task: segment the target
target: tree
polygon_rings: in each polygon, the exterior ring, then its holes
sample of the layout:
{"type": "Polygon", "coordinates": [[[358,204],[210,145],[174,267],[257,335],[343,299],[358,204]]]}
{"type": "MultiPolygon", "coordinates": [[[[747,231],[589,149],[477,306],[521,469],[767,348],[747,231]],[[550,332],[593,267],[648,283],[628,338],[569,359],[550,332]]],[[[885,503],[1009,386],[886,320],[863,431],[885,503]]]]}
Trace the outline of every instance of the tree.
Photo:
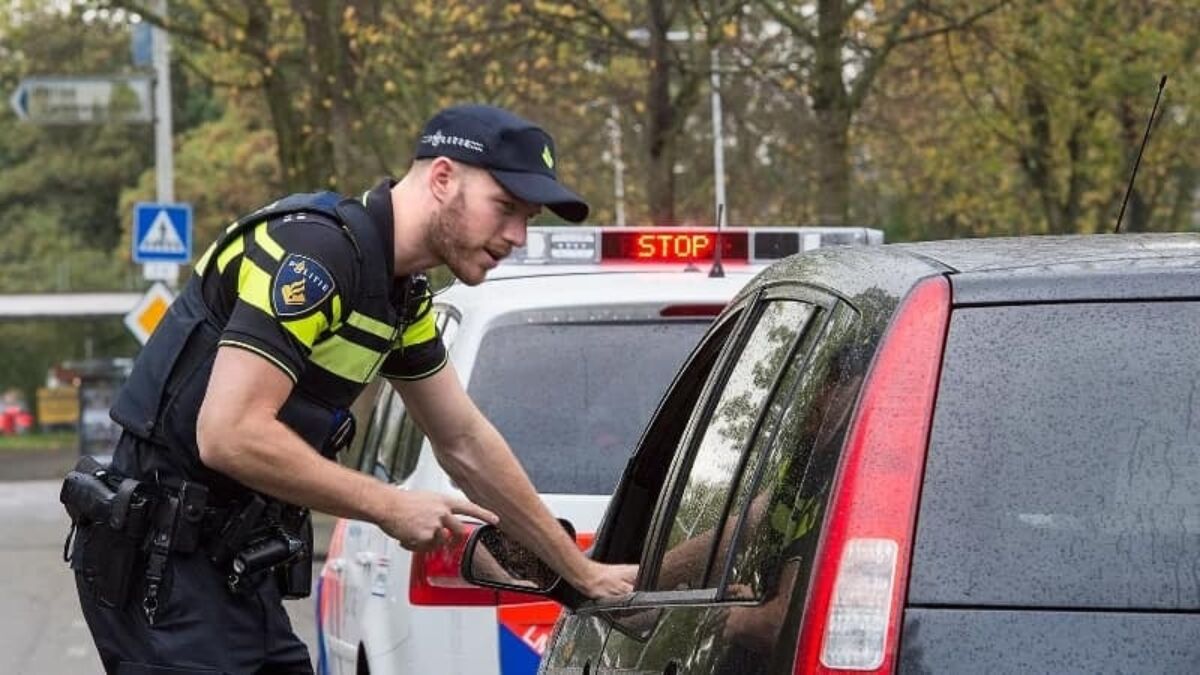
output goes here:
{"type": "Polygon", "coordinates": [[[644,153],[640,168],[644,171],[645,197],[649,220],[658,225],[679,223],[676,172],[686,151],[680,144],[687,134],[691,114],[703,97],[711,70],[710,51],[728,38],[744,2],[714,1],[704,3],[664,0],[623,3],[600,0],[567,0],[558,2],[527,2],[527,25],[564,44],[576,45],[586,51],[583,66],[593,73],[595,97],[634,110],[631,118],[640,121],[631,127],[644,153]]]}
{"type": "Polygon", "coordinates": [[[884,97],[920,90],[919,102],[909,96],[896,106],[903,114],[873,113],[894,129],[892,147],[879,153],[908,166],[894,168],[913,185],[913,195],[945,195],[941,203],[923,208],[944,226],[934,234],[1045,233],[1103,232],[1112,230],[1145,127],[1159,73],[1171,73],[1171,84],[1125,216],[1127,231],[1189,228],[1197,164],[1188,150],[1197,141],[1186,111],[1195,106],[1193,62],[1198,38],[1188,24],[1197,7],[1194,1],[1166,6],[1150,2],[1120,2],[1105,0],[1057,0],[1053,2],[1013,2],[985,23],[904,50],[884,89],[884,97]]]}
{"type": "Polygon", "coordinates": [[[817,176],[817,219],[820,224],[839,225],[846,223],[851,195],[851,159],[850,130],[854,117],[863,106],[883,66],[897,47],[963,28],[990,14],[1007,1],[1003,0],[968,11],[962,8],[971,4],[951,1],[941,4],[924,0],[817,0],[815,10],[810,3],[797,3],[780,0],[758,0],[757,4],[785,29],[792,42],[787,58],[802,65],[799,69],[782,71],[782,78],[799,80],[788,89],[803,93],[802,103],[810,110],[814,123],[817,176]]]}
{"type": "MultiPolygon", "coordinates": [[[[152,136],[147,125],[117,123],[70,126],[41,126],[19,120],[6,108],[0,115],[0,220],[4,225],[0,230],[0,290],[70,290],[85,282],[97,288],[115,288],[126,284],[126,267],[112,261],[110,253],[120,239],[125,221],[117,213],[117,198],[122,186],[130,183],[152,160],[152,136]]],[[[26,76],[52,74],[119,74],[128,72],[128,26],[96,17],[88,21],[82,8],[60,8],[32,2],[19,2],[0,21],[1,50],[0,81],[9,92],[26,76]]]]}

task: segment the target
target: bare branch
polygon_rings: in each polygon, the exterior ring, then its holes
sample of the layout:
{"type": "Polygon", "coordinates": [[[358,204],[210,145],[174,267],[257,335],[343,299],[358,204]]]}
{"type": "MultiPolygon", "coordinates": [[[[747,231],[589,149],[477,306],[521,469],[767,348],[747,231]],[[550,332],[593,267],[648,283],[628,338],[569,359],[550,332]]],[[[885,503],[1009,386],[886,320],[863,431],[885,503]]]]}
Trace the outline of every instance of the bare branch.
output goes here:
{"type": "MultiPolygon", "coordinates": [[[[933,28],[904,35],[896,38],[897,45],[910,43],[955,31],[968,27],[1010,3],[1011,0],[998,0],[998,1],[966,17],[933,28]]],[[[938,15],[942,17],[943,13],[934,11],[938,15]]]]}
{"type": "Polygon", "coordinates": [[[815,41],[815,36],[810,27],[805,25],[804,18],[783,8],[786,6],[793,7],[799,4],[788,2],[777,3],[772,0],[759,0],[759,4],[766,10],[771,17],[780,23],[799,39],[810,44],[815,41]]]}

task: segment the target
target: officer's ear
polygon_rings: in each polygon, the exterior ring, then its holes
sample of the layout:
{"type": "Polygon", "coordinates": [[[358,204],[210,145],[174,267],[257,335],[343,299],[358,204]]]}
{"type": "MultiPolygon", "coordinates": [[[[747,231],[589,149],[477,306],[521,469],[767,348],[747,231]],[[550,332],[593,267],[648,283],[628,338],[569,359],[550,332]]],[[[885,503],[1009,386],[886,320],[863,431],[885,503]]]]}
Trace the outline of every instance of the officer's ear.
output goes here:
{"type": "Polygon", "coordinates": [[[430,162],[426,177],[430,192],[439,203],[446,203],[457,194],[457,183],[462,180],[462,170],[455,162],[445,157],[437,157],[430,162]]]}

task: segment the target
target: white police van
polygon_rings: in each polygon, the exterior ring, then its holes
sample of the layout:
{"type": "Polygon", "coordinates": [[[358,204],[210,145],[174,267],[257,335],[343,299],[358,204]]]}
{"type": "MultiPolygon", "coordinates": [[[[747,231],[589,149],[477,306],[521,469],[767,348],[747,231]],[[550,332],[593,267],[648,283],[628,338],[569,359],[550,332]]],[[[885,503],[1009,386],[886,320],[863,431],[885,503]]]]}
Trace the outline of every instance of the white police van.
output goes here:
{"type": "MultiPolygon", "coordinates": [[[[672,377],[713,318],[759,269],[776,259],[821,245],[882,242],[881,232],[859,228],[728,228],[721,230],[665,228],[529,228],[527,243],[477,287],[453,286],[434,300],[441,331],[452,361],[471,397],[510,443],[551,512],[576,524],[580,547],[588,547],[629,454],[672,377]]],[[[466,584],[458,574],[462,548],[411,554],[371,523],[344,519],[337,521],[317,587],[318,660],[321,671],[334,674],[485,673],[533,674],[560,608],[537,597],[491,591],[466,584]]],[[[429,445],[389,386],[369,388],[369,421],[342,462],[403,488],[453,492],[457,489],[437,463],[429,445]]]]}

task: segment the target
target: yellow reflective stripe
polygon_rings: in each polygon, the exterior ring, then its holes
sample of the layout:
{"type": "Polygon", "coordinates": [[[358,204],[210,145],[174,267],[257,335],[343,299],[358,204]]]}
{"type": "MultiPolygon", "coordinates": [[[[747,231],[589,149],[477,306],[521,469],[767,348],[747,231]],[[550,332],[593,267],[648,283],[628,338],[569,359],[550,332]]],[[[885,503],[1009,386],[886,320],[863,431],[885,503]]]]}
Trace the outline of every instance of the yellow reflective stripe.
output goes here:
{"type": "Polygon", "coordinates": [[[280,260],[283,256],[285,252],[281,246],[271,238],[267,231],[267,222],[263,222],[254,228],[254,238],[256,243],[261,248],[276,261],[280,260]]]}
{"type": "Polygon", "coordinates": [[[250,258],[243,258],[239,269],[238,296],[244,301],[270,315],[274,315],[270,301],[271,276],[260,268],[250,258]]]}
{"type": "Polygon", "coordinates": [[[196,272],[202,274],[207,266],[208,262],[216,248],[219,240],[213,242],[197,262],[195,266],[196,272]]]}
{"type": "Polygon", "coordinates": [[[310,362],[344,379],[360,383],[367,383],[374,375],[383,355],[337,335],[335,335],[317,344],[309,357],[310,362]]]}
{"type": "Polygon", "coordinates": [[[331,311],[331,315],[333,319],[333,323],[330,328],[331,332],[337,330],[342,325],[342,307],[339,294],[335,294],[332,300],[331,311]]]}
{"type": "Polygon", "coordinates": [[[242,237],[237,237],[226,246],[218,255],[217,259],[218,271],[223,273],[231,260],[242,253],[244,249],[244,243],[242,237]]]}
{"type": "Polygon", "coordinates": [[[394,338],[395,331],[392,326],[361,313],[352,310],[347,320],[348,324],[376,336],[389,341],[394,338]]]}
{"type": "MultiPolygon", "coordinates": [[[[419,320],[405,329],[401,339],[401,346],[409,346],[426,342],[436,338],[437,334],[436,319],[435,312],[429,311],[419,320]]],[[[427,299],[426,304],[430,303],[427,299]]]]}
{"type": "Polygon", "coordinates": [[[300,341],[306,347],[311,349],[316,340],[328,326],[328,322],[323,312],[317,311],[310,315],[297,319],[290,319],[282,321],[282,325],[300,341]]]}
{"type": "Polygon", "coordinates": [[[238,227],[240,221],[235,221],[229,225],[225,229],[225,234],[231,233],[234,229],[238,227]]]}
{"type": "Polygon", "coordinates": [[[267,352],[253,345],[238,341],[225,339],[219,341],[219,345],[226,346],[231,346],[248,350],[257,354],[263,357],[285,372],[293,382],[298,382],[298,376],[280,360],[267,352]]]}

